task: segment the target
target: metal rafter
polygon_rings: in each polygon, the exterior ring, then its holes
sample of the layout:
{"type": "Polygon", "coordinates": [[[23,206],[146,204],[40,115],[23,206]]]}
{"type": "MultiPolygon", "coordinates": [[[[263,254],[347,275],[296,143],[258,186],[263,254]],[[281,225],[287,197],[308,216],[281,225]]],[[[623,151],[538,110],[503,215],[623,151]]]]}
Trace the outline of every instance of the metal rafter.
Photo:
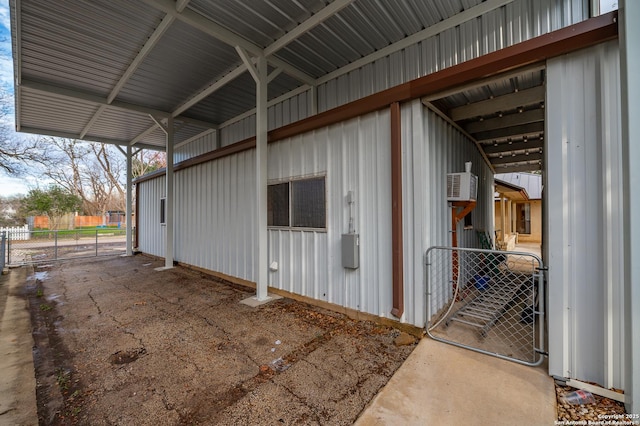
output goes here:
{"type": "Polygon", "coordinates": [[[355,0],[336,0],[331,3],[313,15],[309,18],[264,49],[264,53],[267,57],[273,54],[302,35],[332,16],[353,2],[355,0]]]}
{"type": "Polygon", "coordinates": [[[488,115],[496,112],[513,110],[517,108],[544,102],[545,96],[545,87],[543,85],[497,97],[451,109],[448,113],[454,121],[464,120],[488,115]]]}
{"type": "MultiPolygon", "coordinates": [[[[291,70],[286,67],[273,63],[274,59],[271,55],[335,14],[354,1],[352,0],[337,0],[327,6],[309,18],[264,49],[264,53],[270,62],[277,67],[278,73],[270,73],[270,81],[277,76],[280,72],[290,73],[291,70]]],[[[209,96],[249,69],[243,59],[243,63],[229,73],[217,77],[203,89],[176,108],[173,113],[174,117],[182,113],[209,96]]],[[[300,80],[311,86],[315,85],[313,78],[305,75],[305,79],[300,80]]],[[[244,46],[238,45],[233,45],[236,49],[241,48],[246,52],[250,52],[244,46]]]]}
{"type": "MultiPolygon", "coordinates": [[[[156,45],[175,19],[173,16],[166,15],[140,50],[113,88],[107,98],[107,103],[111,104],[128,81],[136,71],[150,52],[156,45]]],[[[105,106],[101,106],[91,119],[89,121],[81,133],[81,139],[84,137],[106,108],[105,106]]]]}
{"type": "MultiPolygon", "coordinates": [[[[256,56],[263,54],[263,49],[259,46],[190,9],[186,8],[181,12],[176,11],[174,0],[141,0],[146,3],[165,13],[173,16],[183,22],[233,47],[239,46],[248,52],[256,56]]],[[[315,79],[311,76],[296,68],[290,64],[277,58],[272,56],[268,60],[270,64],[276,67],[281,68],[289,75],[307,84],[311,84],[315,79]]]]}
{"type": "Polygon", "coordinates": [[[114,108],[135,112],[146,114],[152,114],[164,117],[168,117],[170,113],[134,104],[118,101],[108,102],[106,98],[96,95],[81,91],[28,80],[23,79],[20,89],[29,92],[43,93],[43,94],[60,96],[68,99],[88,102],[98,106],[103,105],[114,108]]]}

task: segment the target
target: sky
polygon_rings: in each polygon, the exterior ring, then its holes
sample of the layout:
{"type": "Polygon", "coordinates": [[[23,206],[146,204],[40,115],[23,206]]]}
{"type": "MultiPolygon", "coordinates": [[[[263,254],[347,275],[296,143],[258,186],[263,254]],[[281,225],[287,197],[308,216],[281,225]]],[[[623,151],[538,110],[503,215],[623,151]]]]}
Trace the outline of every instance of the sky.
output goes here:
{"type": "MultiPolygon", "coordinates": [[[[8,0],[0,0],[0,84],[4,90],[12,94],[14,90],[13,83],[13,65],[11,53],[10,14],[9,9],[8,0]]],[[[34,178],[15,178],[6,176],[0,172],[0,196],[4,196],[20,194],[26,194],[31,187],[35,187],[37,183],[34,178]]],[[[11,129],[15,129],[14,117],[10,116],[10,123],[4,123],[11,129]]],[[[16,137],[24,137],[21,135],[16,133],[16,137]]]]}

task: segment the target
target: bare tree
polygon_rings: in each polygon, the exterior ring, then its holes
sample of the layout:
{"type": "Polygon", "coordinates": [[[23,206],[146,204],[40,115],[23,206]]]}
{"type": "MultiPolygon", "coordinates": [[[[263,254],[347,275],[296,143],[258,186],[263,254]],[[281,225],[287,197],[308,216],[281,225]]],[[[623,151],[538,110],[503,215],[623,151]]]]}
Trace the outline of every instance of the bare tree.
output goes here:
{"type": "MultiPolygon", "coordinates": [[[[126,188],[126,159],[122,152],[112,145],[68,139],[45,137],[45,144],[49,147],[45,170],[43,175],[82,199],[84,213],[90,215],[100,215],[110,210],[121,211],[125,210],[126,188]]],[[[141,151],[135,155],[132,161],[132,175],[136,177],[165,166],[165,154],[146,151],[141,151]]]]}
{"type": "Polygon", "coordinates": [[[42,163],[45,159],[45,152],[43,148],[42,142],[39,138],[31,137],[21,137],[14,132],[12,128],[13,124],[13,117],[12,113],[13,107],[13,97],[0,87],[0,172],[10,175],[19,176],[27,173],[30,165],[42,163]]]}

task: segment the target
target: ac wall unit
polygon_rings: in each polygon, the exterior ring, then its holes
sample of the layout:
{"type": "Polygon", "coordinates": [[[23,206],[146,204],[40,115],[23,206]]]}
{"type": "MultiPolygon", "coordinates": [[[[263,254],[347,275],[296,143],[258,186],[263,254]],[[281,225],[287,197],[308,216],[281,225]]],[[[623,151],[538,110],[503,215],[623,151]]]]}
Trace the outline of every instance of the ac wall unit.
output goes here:
{"type": "Polygon", "coordinates": [[[477,197],[477,177],[469,172],[461,172],[459,173],[451,173],[447,175],[447,201],[476,201],[477,197]]]}

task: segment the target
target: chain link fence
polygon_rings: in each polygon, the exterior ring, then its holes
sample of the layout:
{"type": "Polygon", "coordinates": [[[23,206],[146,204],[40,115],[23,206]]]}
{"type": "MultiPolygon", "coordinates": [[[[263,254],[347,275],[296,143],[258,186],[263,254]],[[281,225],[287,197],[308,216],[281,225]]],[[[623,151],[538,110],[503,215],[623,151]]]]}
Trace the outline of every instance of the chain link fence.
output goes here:
{"type": "Polygon", "coordinates": [[[427,252],[427,333],[434,339],[528,365],[538,365],[543,361],[544,349],[544,277],[542,260],[537,256],[529,253],[443,247],[432,247],[427,252]]]}
{"type": "Polygon", "coordinates": [[[7,240],[7,264],[13,266],[78,258],[126,254],[126,229],[112,228],[92,229],[31,231],[27,236],[20,234],[13,235],[9,233],[7,240]]]}

